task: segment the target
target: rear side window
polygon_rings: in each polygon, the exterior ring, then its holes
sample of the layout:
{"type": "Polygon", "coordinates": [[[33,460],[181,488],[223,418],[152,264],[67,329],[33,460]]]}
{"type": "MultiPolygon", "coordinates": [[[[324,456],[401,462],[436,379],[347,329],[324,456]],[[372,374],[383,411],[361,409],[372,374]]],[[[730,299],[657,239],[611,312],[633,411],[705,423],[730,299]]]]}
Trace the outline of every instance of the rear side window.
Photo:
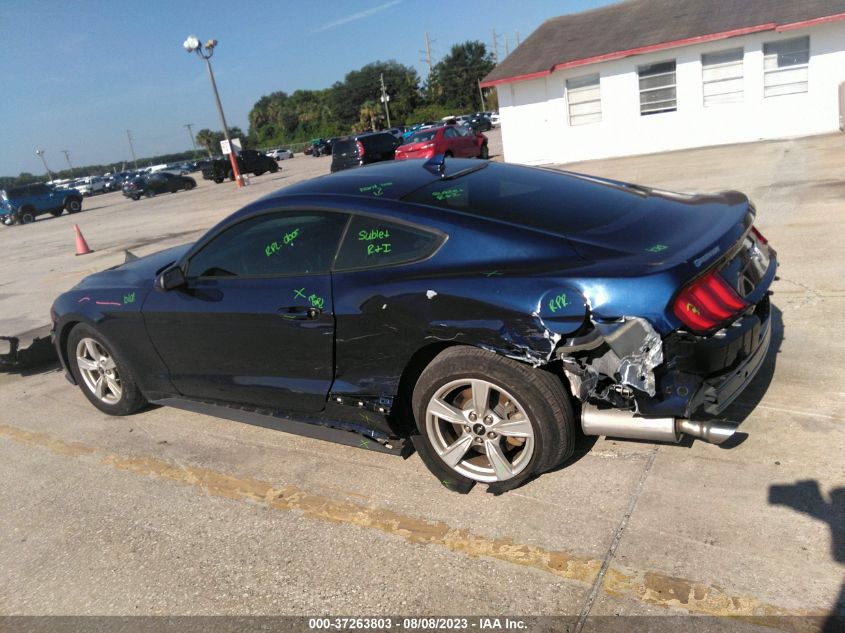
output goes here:
{"type": "Polygon", "coordinates": [[[343,270],[385,266],[421,260],[432,254],[444,240],[440,235],[411,227],[370,217],[356,216],[351,222],[337,259],[334,269],[343,270]]]}
{"type": "Polygon", "coordinates": [[[437,130],[427,130],[415,133],[407,142],[412,143],[424,142],[433,140],[437,133],[437,130]]]}
{"type": "Polygon", "coordinates": [[[190,259],[187,277],[280,276],[315,274],[329,272],[337,248],[338,242],[348,219],[348,215],[337,213],[298,211],[264,215],[241,222],[214,238],[190,259]]]}
{"type": "Polygon", "coordinates": [[[452,180],[438,180],[407,195],[403,200],[452,209],[480,216],[545,230],[568,232],[587,230],[607,225],[616,219],[622,211],[632,205],[637,194],[618,186],[593,180],[594,187],[583,182],[591,178],[549,170],[491,163],[486,163],[484,168],[452,180]]]}
{"type": "Polygon", "coordinates": [[[351,138],[346,139],[342,139],[334,142],[332,146],[332,155],[339,155],[344,154],[348,155],[356,153],[356,145],[355,140],[351,138]]]}

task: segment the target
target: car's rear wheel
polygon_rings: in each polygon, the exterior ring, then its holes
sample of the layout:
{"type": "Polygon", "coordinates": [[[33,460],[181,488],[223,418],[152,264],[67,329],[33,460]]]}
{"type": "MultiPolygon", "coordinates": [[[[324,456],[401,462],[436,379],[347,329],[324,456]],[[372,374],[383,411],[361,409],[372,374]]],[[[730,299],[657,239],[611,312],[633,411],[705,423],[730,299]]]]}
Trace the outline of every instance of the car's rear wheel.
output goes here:
{"type": "Polygon", "coordinates": [[[133,195],[132,198],[134,201],[138,201],[140,199],[140,195],[136,194],[137,195],[133,195]]]}
{"type": "Polygon", "coordinates": [[[258,171],[254,172],[255,177],[263,175],[266,172],[262,171],[258,171]]]}
{"type": "Polygon", "coordinates": [[[191,180],[187,180],[185,184],[185,190],[190,190],[194,188],[195,186],[195,182],[191,180]]]}
{"type": "Polygon", "coordinates": [[[71,332],[68,338],[67,353],[71,371],[86,398],[98,409],[111,415],[127,415],[136,411],[146,404],[146,400],[138,388],[130,367],[115,351],[114,347],[96,330],[86,324],[78,324],[71,332]]]}
{"type": "Polygon", "coordinates": [[[214,182],[217,184],[221,184],[223,181],[223,179],[221,178],[214,178],[214,182]]]}
{"type": "Polygon", "coordinates": [[[553,375],[487,351],[468,347],[452,347],[440,353],[423,372],[414,390],[413,408],[422,442],[421,457],[431,471],[448,487],[465,490],[473,483],[489,483],[505,489],[517,487],[533,476],[549,470],[566,460],[573,452],[573,415],[571,405],[560,381],[553,375]]]}
{"type": "Polygon", "coordinates": [[[82,210],[82,202],[77,198],[69,198],[65,203],[65,209],[70,213],[76,213],[82,210]]]}
{"type": "Polygon", "coordinates": [[[272,163],[269,168],[270,173],[274,173],[278,172],[280,168],[279,167],[277,164],[273,163],[272,163]]]}

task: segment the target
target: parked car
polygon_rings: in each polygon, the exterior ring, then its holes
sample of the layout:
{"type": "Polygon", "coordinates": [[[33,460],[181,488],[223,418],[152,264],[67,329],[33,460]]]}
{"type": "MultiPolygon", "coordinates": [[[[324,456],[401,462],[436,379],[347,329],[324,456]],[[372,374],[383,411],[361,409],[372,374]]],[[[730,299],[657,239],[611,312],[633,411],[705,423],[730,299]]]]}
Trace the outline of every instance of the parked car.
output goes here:
{"type": "Polygon", "coordinates": [[[289,149],[285,148],[276,148],[278,149],[273,149],[266,152],[267,156],[277,161],[293,158],[293,153],[289,149]]]}
{"type": "Polygon", "coordinates": [[[421,158],[430,158],[438,154],[457,157],[475,157],[487,159],[489,155],[487,137],[482,134],[474,134],[468,127],[457,125],[445,125],[421,130],[413,135],[402,145],[396,149],[395,158],[399,160],[421,158]]]}
{"type": "Polygon", "coordinates": [[[71,187],[55,187],[42,183],[35,183],[0,190],[0,221],[6,225],[31,223],[40,215],[48,213],[54,216],[60,216],[65,209],[70,213],[76,213],[82,210],[83,195],[76,189],[71,187]]]}
{"type": "Polygon", "coordinates": [[[442,123],[430,121],[419,123],[411,126],[402,134],[402,140],[405,142],[418,130],[442,124],[442,123]]]}
{"type": "Polygon", "coordinates": [[[483,114],[479,114],[470,118],[466,124],[474,133],[479,133],[491,130],[493,126],[489,117],[483,114]]]}
{"type": "Polygon", "coordinates": [[[371,163],[394,159],[396,147],[402,142],[389,132],[376,132],[360,134],[341,138],[333,142],[332,161],[329,171],[334,172],[371,163]]]}
{"type": "Polygon", "coordinates": [[[499,113],[497,112],[493,112],[490,117],[491,123],[494,127],[498,127],[500,124],[499,113]]]}
{"type": "Polygon", "coordinates": [[[190,190],[196,187],[196,182],[192,177],[177,175],[167,171],[159,171],[152,174],[137,177],[125,183],[122,189],[123,195],[136,201],[142,196],[151,197],[163,193],[174,193],[180,190],[190,190]]]}
{"type": "MultiPolygon", "coordinates": [[[[275,173],[280,169],[275,160],[256,150],[245,149],[240,152],[237,158],[238,167],[241,174],[252,174],[259,176],[266,172],[275,173]]],[[[232,180],[234,176],[230,159],[226,156],[205,162],[202,167],[203,179],[212,180],[216,183],[222,183],[224,179],[232,180]]]]}
{"type": "Polygon", "coordinates": [[[384,162],[295,184],[254,202],[219,223],[195,243],[169,249],[89,276],[57,298],[51,309],[55,344],[68,378],[98,410],[114,415],[131,414],[150,401],[388,453],[407,455],[414,448],[445,488],[465,492],[479,482],[500,493],[562,464],[572,456],[577,423],[586,434],[677,442],[683,434],[718,443],[731,435],[736,427],[714,420],[751,382],[766,358],[772,323],[768,292],[777,270],[776,253],[754,226],[755,207],[737,191],[700,195],[678,194],[580,174],[442,157],[428,162],[384,162]]]}

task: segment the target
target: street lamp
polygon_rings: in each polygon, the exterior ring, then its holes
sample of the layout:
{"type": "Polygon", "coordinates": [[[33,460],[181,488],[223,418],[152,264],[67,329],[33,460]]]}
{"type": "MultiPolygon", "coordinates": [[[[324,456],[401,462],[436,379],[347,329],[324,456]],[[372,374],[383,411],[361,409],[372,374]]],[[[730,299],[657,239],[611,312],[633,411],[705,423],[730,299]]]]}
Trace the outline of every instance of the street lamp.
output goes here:
{"type": "Polygon", "coordinates": [[[44,157],[45,151],[42,149],[37,149],[35,152],[41,159],[48,174],[50,181],[54,180],[54,177],[48,166],[44,157]]]}
{"type": "Polygon", "coordinates": [[[183,42],[183,46],[188,53],[195,52],[205,61],[210,79],[225,138],[229,147],[229,155],[232,167],[233,174],[238,187],[242,187],[243,183],[238,168],[237,162],[222,107],[210,61],[217,43],[215,39],[210,39],[203,45],[196,36],[191,35],[183,42]]]}

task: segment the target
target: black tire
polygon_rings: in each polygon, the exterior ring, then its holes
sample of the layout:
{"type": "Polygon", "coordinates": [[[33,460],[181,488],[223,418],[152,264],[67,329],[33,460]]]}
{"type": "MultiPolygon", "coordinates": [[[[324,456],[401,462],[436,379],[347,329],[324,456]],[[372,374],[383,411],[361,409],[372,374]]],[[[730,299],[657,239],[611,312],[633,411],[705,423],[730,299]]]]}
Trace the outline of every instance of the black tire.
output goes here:
{"type": "Polygon", "coordinates": [[[64,206],[67,211],[72,214],[81,211],[82,207],[82,201],[77,198],[68,198],[65,202],[64,206]]]}
{"type": "Polygon", "coordinates": [[[147,402],[137,385],[131,366],[119,353],[113,345],[94,328],[85,324],[77,324],[68,336],[67,345],[68,365],[78,385],[88,400],[97,408],[107,414],[118,416],[128,415],[137,411],[144,406],[147,402]],[[82,374],[77,357],[77,349],[82,339],[92,339],[114,360],[116,376],[122,391],[119,397],[114,403],[107,403],[92,391],[82,374]]]}
{"type": "Polygon", "coordinates": [[[196,185],[195,181],[189,180],[185,183],[185,190],[187,191],[193,189],[196,185]]]}
{"type": "Polygon", "coordinates": [[[255,177],[263,175],[266,172],[262,171],[258,171],[254,172],[255,177]]]}
{"type": "Polygon", "coordinates": [[[33,210],[27,207],[21,210],[20,215],[20,224],[27,224],[31,223],[35,221],[35,215],[33,210]]]}
{"type": "Polygon", "coordinates": [[[489,149],[487,143],[485,143],[480,147],[480,152],[478,158],[481,159],[485,160],[489,159],[489,149]]]}
{"type": "MultiPolygon", "coordinates": [[[[533,477],[560,465],[572,455],[574,448],[574,418],[570,400],[560,380],[552,374],[485,350],[464,346],[445,349],[422,372],[413,392],[412,405],[419,433],[419,441],[415,443],[426,466],[447,488],[466,493],[474,483],[488,483],[490,492],[498,493],[518,487],[533,477]],[[530,424],[533,446],[530,456],[519,454],[527,449],[528,444],[511,444],[511,439],[504,440],[505,432],[494,441],[512,462],[515,474],[492,481],[484,479],[499,471],[473,443],[455,467],[448,465],[438,453],[435,443],[448,444],[465,434],[461,429],[442,420],[431,423],[435,429],[454,429],[454,437],[431,438],[427,415],[429,403],[439,391],[453,383],[479,379],[492,385],[492,393],[498,392],[498,406],[521,408],[530,424]],[[477,468],[478,476],[465,472],[477,468]],[[513,397],[501,400],[501,395],[513,397]]],[[[476,433],[477,420],[462,427],[472,429],[469,435],[476,433]]],[[[468,414],[473,406],[452,404],[468,414]]],[[[467,393],[459,385],[456,389],[459,394],[467,393]]],[[[485,432],[481,432],[480,439],[485,442],[485,432]]]]}
{"type": "Polygon", "coordinates": [[[153,189],[148,188],[144,193],[147,198],[151,198],[155,197],[156,193],[153,189]]]}
{"type": "Polygon", "coordinates": [[[269,169],[270,173],[274,173],[278,172],[280,168],[276,163],[272,163],[269,169]]]}
{"type": "Polygon", "coordinates": [[[227,173],[227,179],[231,181],[234,181],[234,174],[232,170],[229,170],[227,173]]]}
{"type": "Polygon", "coordinates": [[[444,154],[444,157],[452,157],[454,156],[452,152],[447,150],[444,154]]]}
{"type": "Polygon", "coordinates": [[[214,182],[217,184],[221,184],[223,182],[223,178],[214,178],[214,182]]]}
{"type": "Polygon", "coordinates": [[[140,199],[140,195],[137,194],[132,196],[132,200],[137,201],[140,199]]]}
{"type": "Polygon", "coordinates": [[[64,210],[62,209],[55,209],[51,211],[50,210],[50,214],[54,217],[58,217],[61,216],[64,210]]]}

